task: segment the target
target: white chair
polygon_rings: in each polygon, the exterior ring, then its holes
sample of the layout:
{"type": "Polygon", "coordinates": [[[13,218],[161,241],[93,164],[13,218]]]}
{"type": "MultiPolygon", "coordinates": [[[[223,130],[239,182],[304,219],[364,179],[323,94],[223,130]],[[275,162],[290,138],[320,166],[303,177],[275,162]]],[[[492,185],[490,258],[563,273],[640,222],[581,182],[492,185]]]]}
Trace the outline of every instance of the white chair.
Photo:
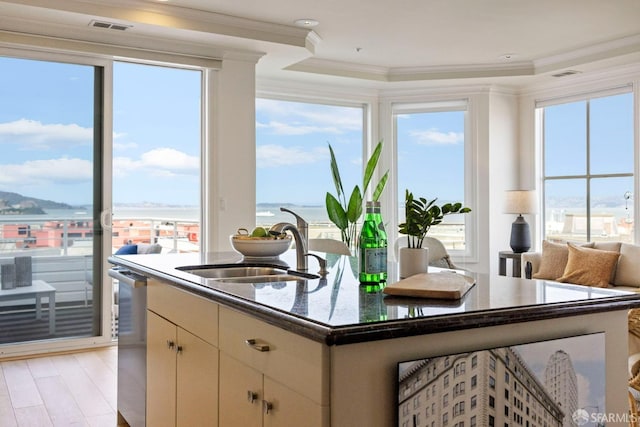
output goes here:
{"type": "MultiPolygon", "coordinates": [[[[429,249],[429,266],[452,269],[460,269],[452,261],[446,249],[441,241],[435,238],[427,236],[424,239],[422,246],[429,249]]],[[[402,236],[397,238],[394,247],[394,253],[397,261],[398,257],[398,251],[400,247],[407,247],[407,236],[402,236]]]]}
{"type": "Polygon", "coordinates": [[[309,239],[308,246],[308,251],[313,251],[343,255],[352,255],[349,249],[344,242],[338,240],[325,238],[313,238],[309,239]]]}

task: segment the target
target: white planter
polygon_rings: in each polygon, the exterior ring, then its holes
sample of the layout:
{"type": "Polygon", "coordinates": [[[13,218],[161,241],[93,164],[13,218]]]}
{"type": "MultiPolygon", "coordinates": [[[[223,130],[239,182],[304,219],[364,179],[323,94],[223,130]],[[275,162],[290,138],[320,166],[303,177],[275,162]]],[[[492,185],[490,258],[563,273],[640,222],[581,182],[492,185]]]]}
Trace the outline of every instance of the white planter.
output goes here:
{"type": "Polygon", "coordinates": [[[398,252],[399,264],[399,274],[401,279],[420,273],[426,273],[428,269],[428,262],[429,258],[428,253],[428,248],[415,248],[401,247],[398,252]]]}

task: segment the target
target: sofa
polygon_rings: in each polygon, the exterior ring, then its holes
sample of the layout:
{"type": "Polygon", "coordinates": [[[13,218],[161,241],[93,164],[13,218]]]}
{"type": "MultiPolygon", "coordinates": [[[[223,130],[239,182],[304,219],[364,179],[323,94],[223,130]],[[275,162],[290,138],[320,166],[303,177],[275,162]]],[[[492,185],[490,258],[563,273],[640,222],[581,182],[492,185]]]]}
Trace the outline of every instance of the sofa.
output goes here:
{"type": "MultiPolygon", "coordinates": [[[[521,277],[529,279],[551,280],[560,282],[590,286],[605,287],[635,292],[640,292],[640,246],[621,242],[594,242],[578,244],[568,243],[556,243],[544,241],[541,252],[526,252],[521,255],[521,277]]],[[[630,403],[640,403],[640,309],[631,309],[629,313],[629,357],[630,397],[630,403]]]]}
{"type": "Polygon", "coordinates": [[[521,277],[600,287],[609,287],[629,291],[640,292],[640,246],[621,242],[594,242],[578,244],[570,243],[555,243],[543,240],[542,252],[527,252],[522,254],[521,263],[522,273],[521,277]]]}

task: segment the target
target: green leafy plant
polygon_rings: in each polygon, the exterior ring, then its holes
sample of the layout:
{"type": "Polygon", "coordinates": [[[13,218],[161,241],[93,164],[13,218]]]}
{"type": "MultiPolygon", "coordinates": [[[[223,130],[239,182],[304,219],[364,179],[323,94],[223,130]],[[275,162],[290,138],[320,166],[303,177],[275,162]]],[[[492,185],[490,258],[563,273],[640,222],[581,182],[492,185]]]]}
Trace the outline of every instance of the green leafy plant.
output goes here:
{"type": "Polygon", "coordinates": [[[440,224],[446,215],[459,213],[460,214],[471,212],[470,208],[462,206],[462,203],[447,203],[441,206],[436,205],[437,198],[429,201],[425,198],[414,198],[413,194],[407,189],[405,197],[405,222],[399,224],[399,233],[407,235],[407,247],[414,248],[421,248],[425,237],[428,232],[433,225],[440,224]]]}
{"type": "MultiPolygon", "coordinates": [[[[329,145],[331,160],[330,167],[337,195],[327,192],[326,197],[326,208],[329,218],[338,228],[341,232],[342,241],[350,248],[357,236],[357,221],[361,217],[363,210],[363,194],[365,194],[369,185],[378,162],[382,149],[382,140],[376,146],[371,156],[367,162],[363,178],[362,191],[358,185],[355,185],[348,199],[343,186],[334,152],[330,144],[329,145]]],[[[388,170],[381,178],[374,189],[373,196],[373,201],[378,201],[388,179],[388,170]]]]}

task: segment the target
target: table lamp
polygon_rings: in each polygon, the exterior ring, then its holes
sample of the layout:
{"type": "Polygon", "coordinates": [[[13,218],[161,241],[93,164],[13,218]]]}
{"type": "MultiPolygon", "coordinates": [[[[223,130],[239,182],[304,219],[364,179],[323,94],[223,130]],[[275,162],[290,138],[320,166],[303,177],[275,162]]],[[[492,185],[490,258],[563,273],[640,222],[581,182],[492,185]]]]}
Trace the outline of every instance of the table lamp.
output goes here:
{"type": "Polygon", "coordinates": [[[527,252],[531,247],[531,238],[529,225],[522,215],[529,214],[537,212],[537,207],[535,190],[511,190],[506,192],[505,213],[518,214],[518,216],[512,224],[510,243],[513,253],[520,253],[527,252]]]}

